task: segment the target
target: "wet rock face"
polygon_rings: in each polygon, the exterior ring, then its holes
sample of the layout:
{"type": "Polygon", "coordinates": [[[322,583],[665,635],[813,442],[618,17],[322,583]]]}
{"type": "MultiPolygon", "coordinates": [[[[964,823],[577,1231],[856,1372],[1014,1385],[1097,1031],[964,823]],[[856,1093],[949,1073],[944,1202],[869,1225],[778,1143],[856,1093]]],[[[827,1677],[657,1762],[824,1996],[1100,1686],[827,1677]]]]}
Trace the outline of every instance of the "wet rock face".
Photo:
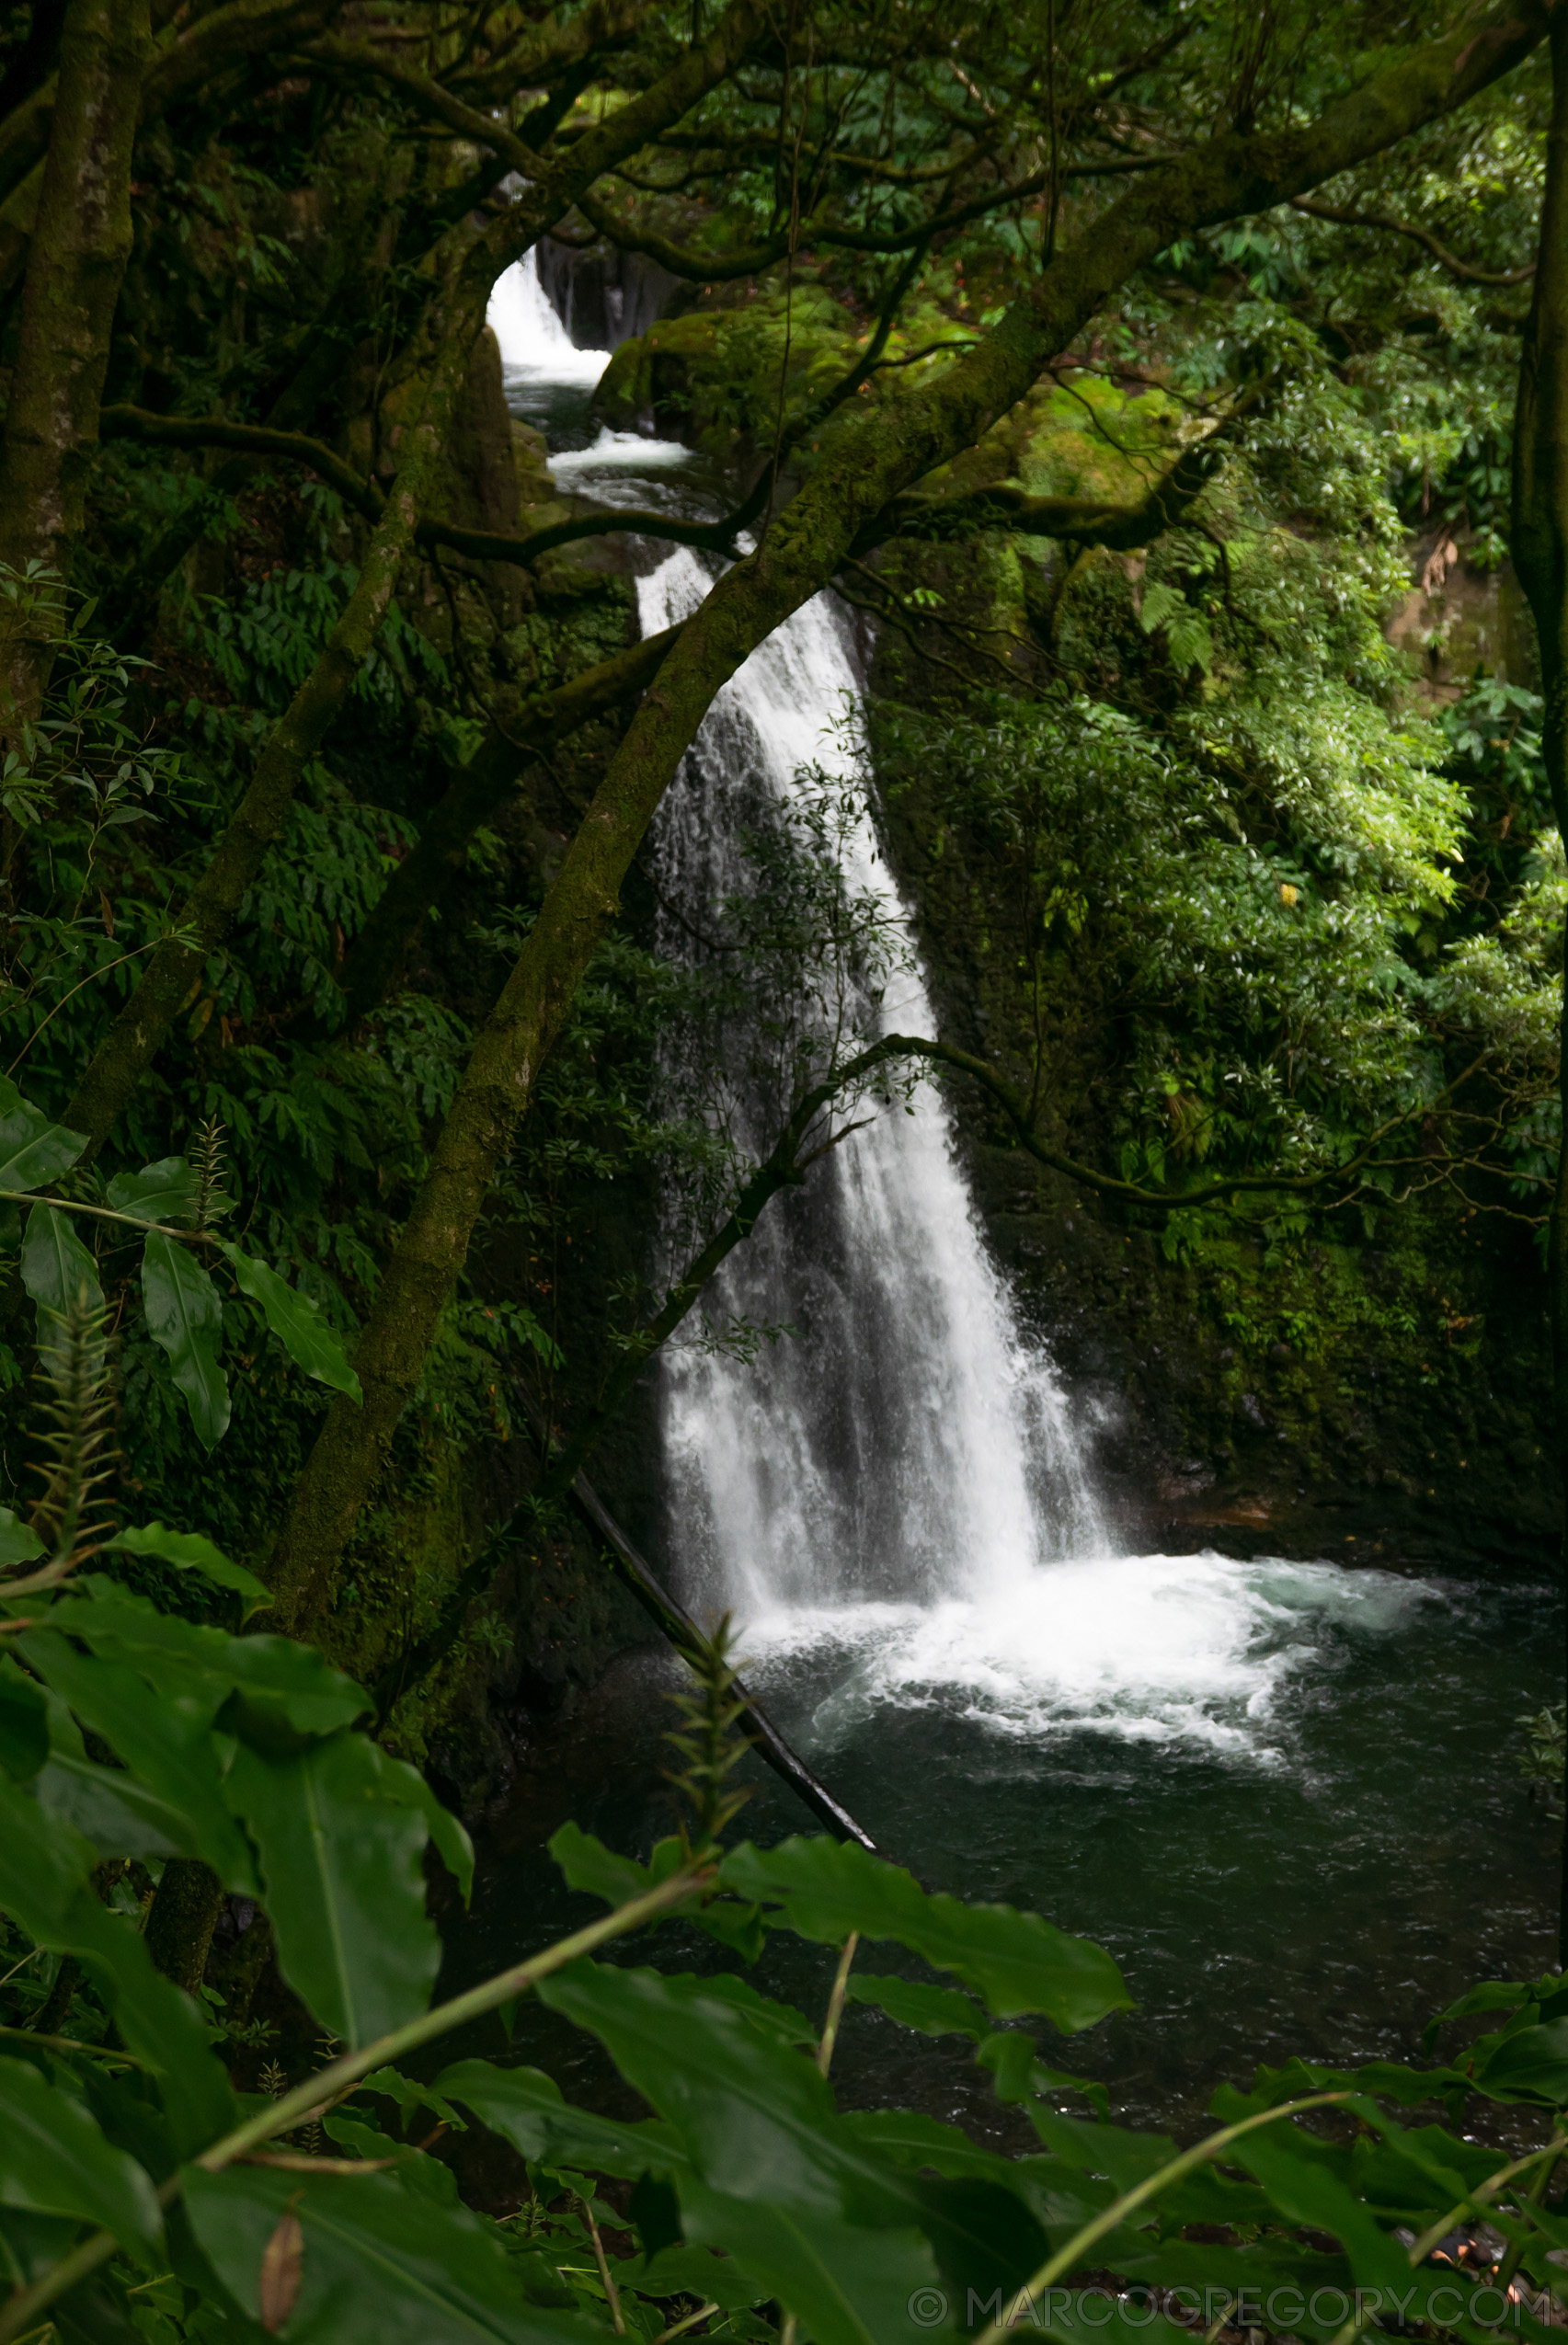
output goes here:
{"type": "Polygon", "coordinates": [[[579,252],[545,237],[537,248],[540,282],[578,349],[615,349],[624,341],[644,335],[685,288],[671,273],[643,256],[600,245],[579,252]]]}
{"type": "Polygon", "coordinates": [[[978,1200],[991,1238],[1083,1412],[1112,1527],[1129,1547],[1406,1561],[1450,1571],[1509,1573],[1550,1570],[1556,1561],[1562,1498],[1546,1436],[1548,1335],[1537,1285],[1522,1283],[1507,1236],[1459,1261],[1454,1230],[1437,1214],[1415,1223],[1402,1246],[1310,1245],[1290,1268],[1266,1267],[1262,1244],[1227,1247],[1222,1263],[1168,1262],[1154,1233],[1117,1229],[1055,1175],[1032,1183],[1015,1152],[990,1146],[969,1121],[978,1200]],[[1287,1344],[1275,1331],[1288,1318],[1298,1339],[1287,1344]],[[1449,1339],[1448,1324],[1461,1317],[1473,1323],[1449,1339]]]}

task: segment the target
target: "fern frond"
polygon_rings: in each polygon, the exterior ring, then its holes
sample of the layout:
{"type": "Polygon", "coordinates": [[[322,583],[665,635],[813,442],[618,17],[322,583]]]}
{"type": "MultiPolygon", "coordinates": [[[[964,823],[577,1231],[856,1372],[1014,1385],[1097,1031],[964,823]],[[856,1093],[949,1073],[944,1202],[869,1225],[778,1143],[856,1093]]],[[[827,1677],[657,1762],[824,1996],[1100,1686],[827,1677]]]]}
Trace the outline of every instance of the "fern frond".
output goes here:
{"type": "Polygon", "coordinates": [[[116,1469],[106,1312],[84,1287],[63,1311],[51,1314],[58,1331],[52,1375],[40,1401],[39,1453],[29,1468],[45,1484],[32,1510],[31,1526],[51,1550],[51,1565],[72,1571],[96,1552],[112,1526],[113,1507],[108,1491],[116,1469]]]}
{"type": "Polygon", "coordinates": [[[733,1661],[731,1616],[727,1612],[685,1657],[696,1681],[692,1689],[671,1697],[679,1721],[664,1736],[681,1764],[664,1774],[676,1797],[678,1831],[686,1856],[700,1855],[715,1847],[738,1812],[752,1795],[753,1787],[730,1785],[727,1779],[749,1746],[749,1739],[737,1730],[746,1706],[734,1693],[738,1664],[733,1661]]]}

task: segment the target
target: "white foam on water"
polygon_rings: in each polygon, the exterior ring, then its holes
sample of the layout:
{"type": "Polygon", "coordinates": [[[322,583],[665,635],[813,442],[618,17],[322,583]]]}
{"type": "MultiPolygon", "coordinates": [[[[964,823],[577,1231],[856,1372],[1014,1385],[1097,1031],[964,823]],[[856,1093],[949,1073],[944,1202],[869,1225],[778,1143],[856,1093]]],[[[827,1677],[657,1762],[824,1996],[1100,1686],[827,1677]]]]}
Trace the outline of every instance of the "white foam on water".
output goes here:
{"type": "Polygon", "coordinates": [[[550,459],[550,471],[557,480],[565,476],[596,473],[667,472],[693,464],[693,452],[682,442],[655,439],[602,427],[597,440],[584,450],[555,453],[550,459]]]}
{"type": "Polygon", "coordinates": [[[1130,1744],[1185,1745],[1230,1759],[1278,1764],[1278,1699],[1302,1675],[1334,1665],[1340,1629],[1378,1636],[1392,1633],[1414,1606],[1436,1595],[1426,1584],[1377,1571],[1264,1558],[1247,1563],[1207,1552],[1191,1556],[1140,1555],[1057,1561],[979,1600],[950,1597],[929,1604],[777,1608],[747,1621],[742,1648],[767,1676],[802,1661],[836,1681],[813,1715],[810,1743],[818,1752],[842,1741],[885,1709],[939,1708],[1010,1742],[1038,1744],[1085,1732],[1130,1744]]]}

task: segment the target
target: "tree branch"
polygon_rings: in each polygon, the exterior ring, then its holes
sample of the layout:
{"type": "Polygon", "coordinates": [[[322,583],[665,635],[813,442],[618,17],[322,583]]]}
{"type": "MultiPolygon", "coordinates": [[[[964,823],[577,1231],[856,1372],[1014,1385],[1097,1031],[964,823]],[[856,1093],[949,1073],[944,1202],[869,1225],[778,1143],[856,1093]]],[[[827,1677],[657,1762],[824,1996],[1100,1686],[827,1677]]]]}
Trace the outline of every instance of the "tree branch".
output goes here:
{"type": "Polygon", "coordinates": [[[1494,287],[1510,286],[1527,281],[1535,276],[1537,264],[1533,261],[1515,270],[1501,272],[1476,268],[1449,253],[1428,229],[1382,214],[1364,213],[1299,196],[1291,200],[1292,208],[1308,216],[1347,226],[1395,234],[1424,247],[1443,269],[1459,280],[1494,287]]]}

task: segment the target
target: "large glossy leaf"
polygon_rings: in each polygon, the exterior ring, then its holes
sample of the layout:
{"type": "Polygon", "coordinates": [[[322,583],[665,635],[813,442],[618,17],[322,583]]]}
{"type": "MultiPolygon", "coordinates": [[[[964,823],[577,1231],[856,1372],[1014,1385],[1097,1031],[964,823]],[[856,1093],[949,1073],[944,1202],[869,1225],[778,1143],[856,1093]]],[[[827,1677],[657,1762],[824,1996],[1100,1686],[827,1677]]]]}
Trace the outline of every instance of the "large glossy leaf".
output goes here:
{"type": "Polygon", "coordinates": [[[1402,2246],[1379,2227],[1369,2209],[1333,2169],[1343,2161],[1333,2148],[1288,2121],[1264,2126],[1227,2149],[1227,2163],[1239,2165],[1254,2177],[1281,2217],[1290,2225],[1316,2227],[1337,2237],[1349,2259],[1359,2286],[1398,2288],[1408,2280],[1409,2263],[1402,2246]]]}
{"type": "Polygon", "coordinates": [[[413,1767],[386,1754],[378,1744],[366,1740],[365,1748],[372,1756],[382,1795],[393,1803],[409,1809],[423,1818],[429,1835],[447,1866],[456,1878],[465,1903],[471,1895],[475,1859],[472,1841],[460,1819],[445,1807],[425,1779],[413,1767]]]}
{"type": "Polygon", "coordinates": [[[25,1781],[35,1776],[49,1757],[49,1740],[47,1710],[43,1695],[9,1658],[0,1654],[0,1769],[17,1781],[25,1781]]]}
{"type": "Polygon", "coordinates": [[[0,1508],[0,1568],[9,1569],[36,1561],[43,1552],[42,1543],[35,1533],[8,1508],[0,1508]]]}
{"type": "Polygon", "coordinates": [[[41,1808],[90,1839],[99,1858],[124,1857],[164,1859],[196,1853],[194,1836],[185,1814],[138,1783],[125,1771],[101,1767],[87,1759],[56,1753],[35,1779],[34,1791],[41,1808]]]}
{"type": "Polygon", "coordinates": [[[192,1169],[184,1158],[176,1156],[140,1167],[137,1171],[116,1175],[106,1186],[109,1206],[139,1220],[151,1223],[174,1223],[193,1218],[197,1196],[197,1180],[192,1169]]]}
{"type": "Polygon", "coordinates": [[[734,1992],[713,1993],[706,1980],[578,1962],[539,1984],[539,1997],[603,2040],[621,2072],[671,2125],[701,2179],[738,2197],[761,2196],[824,2211],[838,2211],[848,2192],[854,2193],[873,2218],[896,2223],[899,2211],[897,2185],[886,2187],[878,2160],[841,2133],[830,2088],[812,2063],[750,2019],[734,1992]]]}
{"type": "Polygon", "coordinates": [[[186,2197],[196,2236],[224,2283],[248,2314],[258,2315],[261,2260],[283,2217],[292,2210],[302,2234],[297,2302],[283,2331],[288,2345],[577,2345],[603,2340],[606,2331],[566,2315],[531,2306],[495,2232],[463,2207],[444,2207],[406,2191],[386,2175],[316,2178],[252,2168],[209,2174],[192,2168],[186,2177],[186,2197]]]}
{"type": "Polygon", "coordinates": [[[220,1250],[230,1264],[241,1290],[260,1305],[269,1327],[306,1375],[361,1401],[361,1387],[338,1335],[323,1318],[316,1302],[289,1286],[269,1265],[246,1253],[230,1241],[220,1241],[220,1250]]]}
{"type": "Polygon", "coordinates": [[[723,2249],[736,2259],[754,2282],[795,2315],[817,2345],[880,2345],[909,2336],[955,2333],[944,2315],[948,2303],[931,2247],[912,2231],[869,2230],[852,2225],[830,2213],[730,2195],[688,2181],[680,2193],[689,2241],[723,2249]],[[910,2316],[912,2305],[923,2316],[917,2327],[910,2316]]]}
{"type": "Polygon", "coordinates": [[[933,2037],[952,2033],[963,2033],[978,2042],[992,2033],[989,2015],[968,1996],[957,1991],[898,1978],[852,1973],[847,1983],[847,2000],[878,2008],[899,2024],[933,2037]]]}
{"type": "Polygon", "coordinates": [[[1568,2101],[1568,2018],[1558,2018],[1545,2024],[1531,2026],[1492,2039],[1483,2038],[1474,2049],[1474,2073],[1481,2088],[1494,2097],[1510,2099],[1530,2098],[1554,2105],[1568,2101]]]}
{"type": "Polygon", "coordinates": [[[225,1706],[225,1725],[265,1750],[289,1751],[350,1722],[371,1708],[369,1697],[315,1649],[279,1636],[236,1636],[160,1611],[152,1602],[99,1575],[85,1574],[71,1584],[71,1593],[52,1609],[52,1624],[83,1639],[100,1653],[130,1663],[160,1692],[187,1693],[210,1704],[209,1716],[225,1706]]]}
{"type": "Polygon", "coordinates": [[[139,2163],[109,2143],[95,2120],[82,2105],[56,2088],[30,2064],[0,2054],[0,2202],[39,2213],[74,2216],[111,2232],[131,2253],[143,2259],[155,2253],[163,2225],[150,2179],[139,2163]]]}
{"type": "MultiPolygon", "coordinates": [[[[125,1662],[77,1651],[72,1641],[52,1629],[28,1632],[19,1642],[24,1657],[86,1724],[108,1741],[136,1779],[173,1812],[183,1826],[175,1847],[205,1859],[229,1891],[257,1897],[261,1893],[249,1845],[235,1820],[224,1793],[223,1768],[210,1729],[213,1704],[189,1693],[166,1688],[155,1691],[139,1671],[125,1662]]],[[[104,1847],[100,1832],[80,1812],[73,1818],[104,1853],[163,1853],[104,1847]]]]}
{"type": "Polygon", "coordinates": [[[555,2168],[563,2167],[636,2179],[646,2173],[666,2175],[690,2163],[673,2131],[658,2122],[625,2122],[568,2106],[554,2080],[532,2067],[501,2068],[482,2060],[457,2063],[439,2075],[433,2089],[442,2097],[470,2110],[482,2123],[513,2145],[525,2159],[555,2168]]]}
{"type": "Polygon", "coordinates": [[[952,1971],[1000,2017],[1041,2012],[1064,2032],[1076,2032],[1132,2002],[1116,1962],[1103,1949],[1060,1931],[1041,1917],[1001,1905],[969,1905],[948,1894],[926,1894],[908,1872],[874,1857],[855,1844],[795,1837],[767,1851],[744,1843],[726,1859],[718,1875],[723,1885],[777,1912],[776,1917],[804,1937],[840,1945],[853,1931],[871,1939],[894,1939],[918,1952],[935,1967],[952,1971]]]}
{"type": "Polygon", "coordinates": [[[168,1356],[172,1378],[186,1399],[195,1433],[206,1447],[212,1447],[228,1426],[230,1409],[227,1383],[218,1357],[222,1333],[222,1303],[210,1277],[183,1244],[154,1230],[145,1241],[142,1268],[142,1287],[148,1331],[168,1356]]]}
{"type": "Polygon", "coordinates": [[[680,2245],[666,2248],[651,2259],[633,2267],[629,2276],[638,2294],[656,2297],[685,2294],[699,2302],[711,2301],[727,2309],[751,2307],[765,2300],[769,2293],[766,2284],[754,2279],[731,2259],[697,2247],[680,2245]]]}
{"type": "Polygon", "coordinates": [[[62,1342],[61,1318],[84,1297],[90,1310],[102,1312],[103,1298],[94,1258],[76,1233],[68,1216],[50,1207],[39,1206],[29,1210],[20,1257],[20,1269],[24,1287],[39,1308],[37,1346],[48,1372],[57,1373],[62,1342]]]}
{"type": "Polygon", "coordinates": [[[86,1138],[52,1123],[37,1108],[26,1101],[8,1078],[0,1077],[0,1189],[32,1193],[74,1164],[87,1145],[86,1138]]]}
{"type": "Polygon", "coordinates": [[[420,1860],[428,1835],[423,1814],[386,1797],[376,1747],[363,1736],[343,1733],[281,1758],[270,1759],[241,1744],[227,1779],[227,1797],[259,1848],[265,1906],[274,1928],[281,1973],[322,2025],[351,2048],[371,2042],[425,2009],[439,1968],[440,1940],[427,1916],[420,1860]]]}
{"type": "Polygon", "coordinates": [[[87,1840],[0,1777],[0,1905],[31,1939],[52,1951],[77,1954],[88,1970],[131,2051],[162,2081],[166,2113],[177,2152],[187,2155],[220,2135],[234,2122],[235,2103],[223,2070],[210,2052],[207,2031],[192,2000],[154,1970],[144,1943],[128,1919],[106,1909],[90,1882],[97,1853],[87,1840]]]}
{"type": "Polygon", "coordinates": [[[894,2280],[907,2297],[936,2274],[951,2286],[992,2272],[1017,2286],[1045,2257],[1045,2234],[1019,2197],[987,2174],[933,2182],[889,2162],[837,2115],[827,2082],[777,2025],[776,2009],[732,1977],[721,1983],[579,1962],[541,1983],[540,1998],[601,2037],[621,2072],[668,2121],[692,2162],[672,2174],[690,2236],[728,2248],[824,2338],[858,2338],[861,2320],[892,2328],[894,2280]]]}
{"type": "Polygon", "coordinates": [[[155,1521],[149,1525],[123,1529],[106,1545],[139,1555],[150,1555],[184,1570],[194,1570],[218,1585],[241,1595],[243,1621],[272,1605],[272,1592],[249,1570],[232,1561],[212,1541],[200,1534],[175,1532],[155,1521]]]}

